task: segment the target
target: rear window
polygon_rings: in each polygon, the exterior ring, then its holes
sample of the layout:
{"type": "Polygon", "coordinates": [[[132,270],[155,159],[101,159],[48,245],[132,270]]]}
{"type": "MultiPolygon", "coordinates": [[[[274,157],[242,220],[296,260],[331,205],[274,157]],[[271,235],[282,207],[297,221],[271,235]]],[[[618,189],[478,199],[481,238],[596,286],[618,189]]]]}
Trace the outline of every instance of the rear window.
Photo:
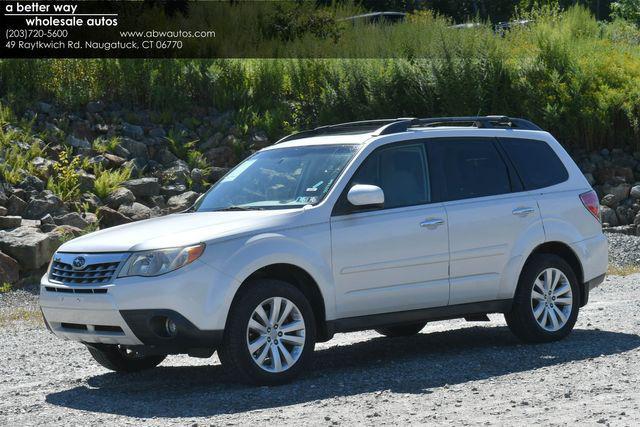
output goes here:
{"type": "Polygon", "coordinates": [[[481,138],[468,139],[459,139],[434,140],[429,143],[429,155],[436,173],[434,177],[438,182],[434,182],[434,186],[441,192],[439,199],[447,201],[503,194],[511,192],[511,183],[507,167],[496,147],[493,139],[481,138]]]}
{"type": "Polygon", "coordinates": [[[526,190],[532,190],[551,186],[563,182],[568,179],[568,173],[562,162],[550,146],[544,141],[514,138],[501,138],[500,142],[502,146],[511,160],[524,184],[526,190]]]}

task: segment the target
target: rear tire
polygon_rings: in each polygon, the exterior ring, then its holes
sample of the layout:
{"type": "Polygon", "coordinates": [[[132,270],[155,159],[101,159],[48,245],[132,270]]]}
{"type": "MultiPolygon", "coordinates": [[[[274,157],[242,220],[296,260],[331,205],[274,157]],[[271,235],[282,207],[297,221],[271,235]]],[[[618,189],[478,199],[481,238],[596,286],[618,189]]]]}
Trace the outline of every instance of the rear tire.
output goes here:
{"type": "Polygon", "coordinates": [[[166,355],[141,356],[128,352],[124,347],[116,345],[87,345],[88,350],[97,363],[110,370],[118,372],[134,372],[154,368],[162,362],[166,357],[166,355]]]}
{"type": "Polygon", "coordinates": [[[551,342],[562,339],[570,333],[576,322],[580,305],[580,295],[578,283],[575,273],[566,261],[557,255],[549,254],[538,254],[532,256],[526,263],[521,273],[512,308],[510,312],[505,314],[507,325],[516,336],[523,341],[533,343],[551,342]]]}
{"type": "Polygon", "coordinates": [[[260,385],[273,385],[282,384],[290,381],[302,372],[311,357],[315,345],[316,325],[312,308],[303,293],[294,286],[284,281],[269,279],[258,279],[247,285],[232,306],[227,320],[223,342],[218,354],[222,364],[236,376],[245,382],[260,385]]]}
{"type": "Polygon", "coordinates": [[[425,326],[427,322],[420,322],[416,323],[408,324],[394,326],[384,327],[375,329],[376,332],[387,337],[405,337],[414,335],[420,332],[425,326]]]}

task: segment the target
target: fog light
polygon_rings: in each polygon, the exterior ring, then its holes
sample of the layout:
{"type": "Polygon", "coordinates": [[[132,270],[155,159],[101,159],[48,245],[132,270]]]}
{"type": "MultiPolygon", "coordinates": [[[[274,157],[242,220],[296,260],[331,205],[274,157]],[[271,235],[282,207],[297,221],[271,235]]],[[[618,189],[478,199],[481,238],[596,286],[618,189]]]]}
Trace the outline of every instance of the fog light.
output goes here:
{"type": "Polygon", "coordinates": [[[169,318],[167,318],[165,322],[165,330],[168,336],[173,337],[177,335],[177,326],[175,322],[169,318]]]}

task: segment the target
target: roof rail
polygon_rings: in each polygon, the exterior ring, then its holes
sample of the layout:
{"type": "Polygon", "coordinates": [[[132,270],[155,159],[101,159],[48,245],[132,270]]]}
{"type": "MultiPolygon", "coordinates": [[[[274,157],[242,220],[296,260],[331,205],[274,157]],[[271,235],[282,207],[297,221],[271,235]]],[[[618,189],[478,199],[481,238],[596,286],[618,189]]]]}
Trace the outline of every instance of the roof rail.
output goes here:
{"type": "Polygon", "coordinates": [[[431,118],[417,119],[415,126],[423,126],[427,127],[458,123],[468,123],[479,128],[505,128],[503,127],[516,128],[526,130],[535,130],[539,131],[544,130],[534,123],[528,120],[520,118],[513,118],[506,116],[490,115],[488,116],[469,116],[449,117],[431,118]]]}
{"type": "Polygon", "coordinates": [[[466,123],[473,127],[482,128],[514,128],[526,130],[543,130],[536,124],[528,120],[520,118],[513,118],[506,116],[492,115],[488,116],[469,116],[426,118],[410,118],[380,119],[350,122],[323,126],[294,133],[280,139],[274,144],[314,136],[332,134],[344,134],[370,131],[377,136],[403,132],[415,127],[432,127],[466,123]]]}
{"type": "Polygon", "coordinates": [[[394,119],[381,119],[358,121],[323,126],[308,130],[297,132],[284,137],[277,141],[276,144],[289,141],[314,136],[330,134],[347,134],[353,132],[364,132],[368,131],[377,132],[382,131],[386,126],[407,122],[405,126],[400,126],[392,132],[380,133],[381,134],[401,132],[406,130],[410,122],[417,119],[409,118],[398,118],[394,119]]]}

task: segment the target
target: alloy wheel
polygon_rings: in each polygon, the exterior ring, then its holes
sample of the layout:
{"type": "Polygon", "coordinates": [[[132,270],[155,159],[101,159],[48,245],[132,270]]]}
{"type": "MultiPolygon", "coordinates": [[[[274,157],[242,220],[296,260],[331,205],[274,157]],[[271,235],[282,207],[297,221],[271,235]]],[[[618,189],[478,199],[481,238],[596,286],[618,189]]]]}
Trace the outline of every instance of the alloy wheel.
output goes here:
{"type": "Polygon", "coordinates": [[[549,332],[554,332],[559,330],[564,327],[567,323],[571,314],[573,303],[573,297],[570,283],[565,274],[560,270],[556,268],[547,268],[540,273],[534,282],[531,293],[531,306],[534,317],[540,327],[549,332]]]}
{"type": "Polygon", "coordinates": [[[261,302],[255,309],[249,319],[246,335],[246,344],[252,359],[260,368],[268,372],[275,373],[286,371],[296,363],[302,354],[305,343],[305,322],[300,310],[292,301],[283,297],[272,297],[261,302]]]}

